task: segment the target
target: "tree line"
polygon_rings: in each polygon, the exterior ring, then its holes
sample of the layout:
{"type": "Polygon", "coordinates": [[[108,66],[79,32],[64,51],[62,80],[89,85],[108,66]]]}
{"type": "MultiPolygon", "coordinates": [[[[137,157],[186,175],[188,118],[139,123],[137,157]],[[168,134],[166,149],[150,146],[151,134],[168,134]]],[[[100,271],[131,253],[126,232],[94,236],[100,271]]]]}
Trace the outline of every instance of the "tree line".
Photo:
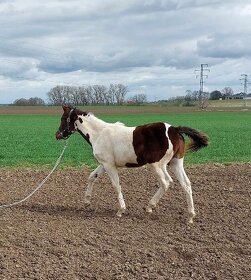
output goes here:
{"type": "Polygon", "coordinates": [[[13,105],[20,106],[41,106],[45,105],[45,101],[42,99],[38,97],[32,97],[28,99],[24,98],[16,99],[13,103],[13,105]]]}
{"type": "Polygon", "coordinates": [[[126,94],[128,93],[128,89],[125,85],[121,84],[112,84],[108,87],[103,85],[75,86],[57,86],[53,88],[47,93],[48,99],[50,104],[55,105],[60,105],[64,103],[68,104],[79,105],[108,105],[115,104],[120,105],[125,102],[126,94]]]}
{"type": "MultiPolygon", "coordinates": [[[[103,85],[75,86],[70,86],[58,85],[50,89],[51,90],[47,93],[49,104],[56,106],[64,104],[69,104],[77,106],[80,105],[121,105],[125,103],[133,105],[139,105],[147,102],[147,98],[146,94],[136,94],[128,98],[126,98],[128,91],[127,85],[119,84],[110,84],[109,88],[103,85]]],[[[37,97],[33,97],[29,99],[21,98],[14,101],[12,105],[23,106],[40,106],[45,105],[45,101],[42,99],[37,97]]]]}

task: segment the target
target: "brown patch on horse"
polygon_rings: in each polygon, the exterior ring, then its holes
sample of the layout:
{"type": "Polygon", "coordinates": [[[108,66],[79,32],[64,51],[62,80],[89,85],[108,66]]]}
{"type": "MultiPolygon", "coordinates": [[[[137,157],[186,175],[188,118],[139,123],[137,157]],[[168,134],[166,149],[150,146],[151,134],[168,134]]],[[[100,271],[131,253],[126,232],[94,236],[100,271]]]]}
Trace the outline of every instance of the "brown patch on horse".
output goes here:
{"type": "Polygon", "coordinates": [[[134,167],[141,166],[147,163],[151,163],[158,162],[165,155],[167,150],[169,146],[168,142],[168,138],[166,136],[166,127],[164,123],[152,123],[154,124],[149,124],[136,127],[133,133],[133,145],[135,153],[137,157],[137,164],[133,163],[127,163],[126,166],[130,167],[134,167]]]}
{"type": "Polygon", "coordinates": [[[176,128],[179,134],[185,135],[189,137],[191,141],[187,147],[186,151],[187,150],[189,152],[195,152],[204,147],[208,146],[209,142],[209,139],[207,135],[195,129],[188,127],[182,127],[180,126],[176,128]]]}
{"type": "Polygon", "coordinates": [[[83,138],[87,141],[90,146],[92,146],[92,145],[90,141],[90,137],[88,133],[86,135],[81,132],[83,131],[77,130],[83,138]]]}
{"type": "Polygon", "coordinates": [[[173,126],[170,126],[168,129],[168,135],[172,144],[173,144],[173,150],[174,154],[173,157],[178,158],[183,158],[185,153],[185,144],[184,137],[179,133],[177,128],[173,126]]]}
{"type": "Polygon", "coordinates": [[[195,152],[200,149],[207,146],[209,143],[209,139],[207,135],[199,131],[192,128],[186,127],[180,127],[182,126],[176,127],[170,126],[168,130],[168,135],[173,145],[174,155],[173,157],[179,158],[183,158],[186,151],[189,152],[195,152]],[[186,147],[185,142],[183,135],[185,135],[189,137],[191,141],[186,147]]]}

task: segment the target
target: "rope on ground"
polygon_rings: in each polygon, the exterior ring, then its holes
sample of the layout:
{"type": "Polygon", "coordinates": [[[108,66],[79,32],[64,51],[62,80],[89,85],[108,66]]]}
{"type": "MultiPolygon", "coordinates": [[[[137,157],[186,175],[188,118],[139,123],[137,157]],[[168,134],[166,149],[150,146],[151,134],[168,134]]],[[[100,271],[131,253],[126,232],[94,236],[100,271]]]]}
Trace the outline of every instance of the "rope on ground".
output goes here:
{"type": "Polygon", "coordinates": [[[22,203],[28,199],[34,194],[42,187],[52,174],[60,163],[63,155],[68,144],[68,139],[67,139],[64,147],[62,151],[53,168],[50,173],[46,176],[40,184],[24,198],[18,201],[14,202],[10,204],[6,204],[0,205],[0,209],[5,208],[7,208],[15,206],[22,203]]]}

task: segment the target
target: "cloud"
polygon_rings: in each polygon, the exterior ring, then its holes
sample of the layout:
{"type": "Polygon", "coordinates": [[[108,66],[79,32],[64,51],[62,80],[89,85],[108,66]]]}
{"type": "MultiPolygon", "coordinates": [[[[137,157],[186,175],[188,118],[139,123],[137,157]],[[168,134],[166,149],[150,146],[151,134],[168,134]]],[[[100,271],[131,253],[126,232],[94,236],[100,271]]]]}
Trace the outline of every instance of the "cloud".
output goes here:
{"type": "Polygon", "coordinates": [[[251,48],[249,47],[251,43],[251,36],[248,34],[239,34],[229,33],[225,34],[217,33],[207,39],[202,40],[198,41],[198,52],[200,56],[218,58],[234,58],[251,57],[251,48]]]}

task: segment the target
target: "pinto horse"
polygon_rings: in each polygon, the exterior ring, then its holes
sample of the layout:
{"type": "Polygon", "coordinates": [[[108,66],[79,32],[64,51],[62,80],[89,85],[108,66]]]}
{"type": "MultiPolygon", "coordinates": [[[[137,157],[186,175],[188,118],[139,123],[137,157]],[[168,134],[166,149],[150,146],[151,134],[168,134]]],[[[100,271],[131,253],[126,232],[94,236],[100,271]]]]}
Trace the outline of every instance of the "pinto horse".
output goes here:
{"type": "Polygon", "coordinates": [[[110,178],[117,195],[119,206],[117,216],[121,217],[125,211],[126,207],[119,180],[118,167],[139,167],[148,164],[154,172],[158,180],[160,186],[156,193],[150,200],[146,209],[147,212],[151,213],[158,203],[161,198],[168,189],[169,185],[173,181],[166,169],[167,165],[172,169],[180,184],[185,192],[188,206],[189,223],[193,223],[193,219],[195,215],[191,184],[184,170],[183,163],[185,151],[189,151],[194,152],[208,145],[208,137],[204,134],[192,128],[179,126],[175,127],[166,123],[161,122],[146,124],[134,127],[128,127],[121,123],[108,123],[98,118],[91,113],[88,113],[64,104],[60,127],[56,133],[56,139],[66,139],[77,130],[92,147],[94,156],[100,164],[90,175],[88,179],[88,184],[85,195],[85,203],[90,204],[91,197],[94,183],[100,175],[106,172],[110,178]],[[186,148],[183,135],[188,136],[191,140],[186,148]]]}

